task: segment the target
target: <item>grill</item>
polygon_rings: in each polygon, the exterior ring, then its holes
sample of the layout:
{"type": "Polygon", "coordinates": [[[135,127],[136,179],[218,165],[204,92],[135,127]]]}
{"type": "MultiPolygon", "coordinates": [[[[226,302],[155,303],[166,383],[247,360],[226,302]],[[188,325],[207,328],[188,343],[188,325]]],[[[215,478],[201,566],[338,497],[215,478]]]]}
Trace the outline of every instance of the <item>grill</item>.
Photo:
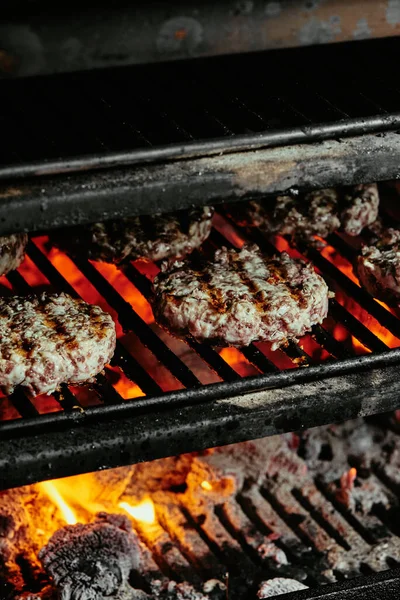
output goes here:
{"type": "MultiPolygon", "coordinates": [[[[156,267],[132,262],[122,273],[111,266],[80,259],[73,261],[54,248],[45,236],[33,238],[28,247],[28,262],[6,278],[15,293],[27,293],[34,287],[79,295],[112,311],[118,320],[120,340],[111,367],[97,381],[91,392],[66,387],[52,399],[31,400],[18,391],[3,404],[0,462],[3,488],[58,476],[90,471],[233,442],[394,409],[397,405],[400,324],[394,312],[372,298],[359,287],[351,272],[351,261],[357,251],[344,236],[332,234],[324,251],[293,247],[282,237],[268,239],[258,230],[237,230],[222,209],[216,217],[212,235],[202,248],[204,257],[211,256],[215,248],[225,245],[238,246],[251,239],[269,255],[285,248],[293,255],[307,254],[337,294],[330,304],[329,317],[323,326],[318,326],[298,344],[291,343],[283,351],[271,352],[267,344],[254,344],[239,351],[213,349],[188,337],[184,344],[178,343],[153,324],[147,300],[151,293],[150,277],[156,267]]],[[[381,197],[393,201],[393,188],[382,186],[381,197]]]]}
{"type": "MultiPolygon", "coordinates": [[[[233,453],[252,448],[267,448],[259,474],[254,474],[251,451],[243,479],[230,497],[218,497],[203,514],[186,500],[184,486],[154,492],[161,537],[150,541],[144,527],[138,532],[149,550],[149,572],[198,585],[208,577],[227,578],[229,599],[241,600],[255,594],[261,580],[279,575],[303,581],[313,589],[297,592],[296,599],[398,598],[400,589],[399,540],[398,415],[369,417],[397,409],[399,392],[400,334],[399,313],[365,293],[352,273],[352,263],[364,239],[331,234],[324,249],[298,244],[282,236],[268,237],[257,229],[238,228],[230,219],[227,202],[285,192],[399,178],[400,130],[399,91],[392,58],[400,52],[400,39],[392,38],[364,42],[198,59],[0,81],[0,119],[5,143],[0,150],[0,235],[26,230],[32,234],[24,264],[0,280],[0,294],[61,291],[99,305],[114,316],[119,340],[113,361],[90,387],[65,387],[50,397],[30,398],[21,391],[0,400],[0,490],[54,478],[96,471],[97,478],[107,469],[157,459],[244,441],[233,453]],[[120,270],[110,265],[66,257],[52,242],[60,226],[176,210],[206,203],[217,207],[212,234],[192,259],[210,258],[216,248],[254,242],[268,255],[283,251],[309,259],[335,292],[326,321],[298,342],[272,353],[268,344],[256,343],[242,349],[212,348],[192,340],[177,341],[155,325],[150,308],[151,280],[160,266],[137,261],[120,270]],[[352,427],[378,448],[367,467],[344,442],[328,444],[326,427],[300,436],[256,439],[357,418],[335,430],[340,433],[352,427]],[[295,439],[301,444],[290,456],[281,448],[295,439]],[[277,566],[279,551],[286,553],[290,563],[277,566]],[[259,551],[267,539],[276,556],[259,551]],[[355,486],[356,501],[342,500],[355,486]],[[324,464],[338,471],[328,476],[324,464]]],[[[379,184],[383,208],[393,223],[398,203],[398,184],[379,184]]],[[[38,591],[43,583],[33,565],[20,556],[17,565],[27,586],[38,591]]],[[[4,28],[0,27],[0,70],[15,68],[15,59],[3,48],[4,28]]],[[[10,489],[0,513],[0,542],[7,544],[7,501],[15,492],[10,489]]],[[[193,458],[203,466],[225,452],[224,448],[193,458]]],[[[393,6],[388,6],[387,21],[394,18],[393,6]]],[[[6,565],[0,552],[0,576],[6,565]]],[[[39,64],[31,72],[46,72],[39,64]]],[[[244,10],[254,3],[239,3],[244,10]]]]}
{"type": "Polygon", "coordinates": [[[0,234],[22,230],[38,231],[74,223],[161,210],[165,212],[207,202],[220,202],[228,197],[281,191],[296,186],[320,187],[365,181],[386,180],[398,177],[399,124],[398,93],[390,59],[399,52],[399,41],[395,38],[350,44],[250,54],[71,74],[0,81],[0,106],[1,122],[7,144],[0,152],[0,234]]]}
{"type": "MultiPolygon", "coordinates": [[[[133,579],[132,586],[148,591],[152,580],[168,577],[178,582],[188,582],[199,590],[206,580],[217,579],[227,585],[227,593],[211,597],[238,600],[254,598],[261,581],[277,577],[296,579],[311,588],[295,595],[301,600],[316,598],[397,598],[399,591],[399,526],[395,516],[399,508],[399,478],[398,473],[399,425],[398,416],[384,415],[377,418],[361,419],[341,425],[317,428],[298,436],[290,434],[218,449],[211,453],[177,458],[110,473],[97,474],[98,486],[94,492],[97,505],[102,504],[112,512],[120,498],[129,501],[136,488],[147,490],[154,503],[157,520],[152,526],[135,521],[135,530],[147,549],[144,559],[143,576],[133,579]],[[357,473],[355,487],[345,481],[352,472],[357,473]],[[346,500],[347,491],[355,497],[353,502],[346,500]],[[201,485],[205,478],[210,483],[205,490],[201,485]]],[[[40,589],[47,581],[35,567],[30,571],[26,564],[21,570],[28,589],[40,589]]],[[[36,494],[31,492],[20,497],[29,502],[33,528],[40,517],[35,511],[36,494]]],[[[88,490],[92,480],[83,480],[88,490]]],[[[74,490],[74,479],[66,484],[74,490]]]]}

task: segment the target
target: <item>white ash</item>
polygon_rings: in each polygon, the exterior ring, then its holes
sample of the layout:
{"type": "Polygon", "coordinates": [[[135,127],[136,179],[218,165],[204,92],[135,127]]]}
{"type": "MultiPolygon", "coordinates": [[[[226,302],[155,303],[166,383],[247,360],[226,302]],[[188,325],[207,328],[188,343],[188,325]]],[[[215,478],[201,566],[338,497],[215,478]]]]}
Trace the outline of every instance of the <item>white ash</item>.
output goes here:
{"type": "Polygon", "coordinates": [[[73,600],[101,600],[112,596],[117,600],[135,600],[134,591],[129,584],[129,577],[131,570],[140,570],[140,546],[132,530],[130,522],[126,517],[119,515],[108,515],[101,512],[94,522],[85,525],[81,524],[67,526],[57,531],[51,538],[46,546],[39,552],[39,557],[46,571],[52,578],[61,597],[73,600]]]}
{"type": "Polygon", "coordinates": [[[309,587],[301,583],[296,580],[287,578],[282,578],[278,577],[261,583],[260,587],[257,594],[258,598],[262,599],[275,597],[276,596],[306,589],[309,587]]]}
{"type": "Polygon", "coordinates": [[[152,590],[136,589],[130,584],[129,577],[132,572],[149,575],[146,571],[146,550],[136,535],[128,518],[119,514],[99,513],[94,521],[88,524],[80,524],[67,526],[57,531],[38,555],[43,566],[54,582],[58,595],[65,600],[107,600],[110,596],[115,600],[204,600],[221,599],[225,587],[223,583],[213,579],[205,583],[204,588],[208,590],[207,596],[186,582],[179,583],[166,579],[153,578],[147,583],[152,590]]]}

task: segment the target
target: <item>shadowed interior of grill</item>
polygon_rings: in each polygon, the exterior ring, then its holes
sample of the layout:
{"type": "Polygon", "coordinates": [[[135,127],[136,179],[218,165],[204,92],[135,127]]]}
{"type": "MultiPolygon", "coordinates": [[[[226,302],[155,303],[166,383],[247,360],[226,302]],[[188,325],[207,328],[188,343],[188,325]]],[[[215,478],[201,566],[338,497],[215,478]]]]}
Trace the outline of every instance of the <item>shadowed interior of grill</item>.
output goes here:
{"type": "MultiPolygon", "coordinates": [[[[7,468],[13,484],[18,485],[51,476],[51,471],[40,470],[51,461],[50,455],[43,456],[36,462],[33,456],[38,450],[47,433],[61,430],[72,435],[79,418],[91,419],[90,424],[117,414],[125,415],[131,410],[151,416],[159,408],[191,406],[190,421],[196,425],[198,390],[226,390],[225,396],[233,396],[237,391],[236,385],[255,386],[260,381],[274,381],[275,387],[289,384],[297,376],[319,378],[320,374],[313,375],[313,367],[326,364],[328,369],[344,369],[352,358],[379,360],[379,355],[396,358],[400,340],[400,324],[397,311],[374,299],[360,286],[351,266],[363,240],[362,236],[352,238],[339,233],[331,234],[322,249],[297,245],[282,236],[268,237],[259,230],[236,227],[222,207],[215,216],[212,235],[193,256],[193,260],[212,257],[214,250],[223,246],[239,248],[247,241],[255,242],[268,256],[285,250],[293,257],[308,257],[336,295],[331,301],[327,319],[296,343],[292,342],[277,351],[271,351],[269,343],[254,343],[245,348],[213,348],[188,337],[183,341],[176,339],[156,325],[148,300],[151,293],[151,282],[160,265],[141,261],[132,262],[122,270],[104,263],[69,258],[54,246],[48,236],[35,236],[29,242],[26,259],[19,269],[1,278],[1,290],[4,295],[15,293],[24,295],[34,291],[48,290],[68,293],[100,306],[115,317],[118,338],[117,349],[112,362],[92,385],[83,387],[63,386],[61,391],[50,396],[29,397],[17,389],[13,395],[1,400],[2,466],[7,465],[14,445],[32,439],[31,457],[13,460],[27,461],[25,479],[14,481],[10,461],[7,468]]],[[[382,208],[395,219],[397,192],[393,185],[383,183],[380,188],[382,208]]],[[[120,452],[117,462],[108,463],[105,456],[99,466],[114,466],[135,461],[135,456],[120,452]]],[[[221,443],[218,432],[198,446],[207,447],[221,443]]],[[[275,429],[296,429],[302,422],[289,420],[275,429]]],[[[346,414],[340,412],[321,417],[327,422],[343,419],[346,414]]],[[[371,394],[370,407],[365,409],[364,414],[376,412],[375,395],[371,394]]],[[[321,399],[315,396],[315,413],[321,399]]],[[[392,398],[392,408],[396,407],[397,397],[392,398]]],[[[175,429],[181,426],[177,415],[175,429]]],[[[240,421],[233,424],[232,428],[240,427],[240,421]]],[[[67,469],[61,474],[74,474],[67,469]]],[[[362,391],[368,397],[368,388],[362,391]]]]}
{"type": "Polygon", "coordinates": [[[72,542],[68,527],[60,541],[40,555],[46,557],[59,592],[70,586],[72,599],[90,598],[88,588],[105,589],[111,571],[123,571],[123,562],[130,556],[129,587],[144,595],[120,597],[207,600],[256,598],[261,582],[278,577],[295,580],[312,589],[364,575],[369,575],[399,566],[400,547],[399,512],[399,470],[400,434],[399,413],[394,413],[311,429],[299,434],[291,433],[122,468],[17,488],[0,493],[0,578],[10,598],[26,598],[29,592],[36,598],[53,598],[54,584],[38,558],[38,553],[56,531],[68,525],[111,521],[107,515],[96,517],[98,513],[125,515],[134,529],[127,548],[122,539],[130,525],[111,540],[109,529],[100,527],[85,543],[86,529],[72,542]],[[107,549],[107,564],[102,566],[101,551],[107,549]]]}

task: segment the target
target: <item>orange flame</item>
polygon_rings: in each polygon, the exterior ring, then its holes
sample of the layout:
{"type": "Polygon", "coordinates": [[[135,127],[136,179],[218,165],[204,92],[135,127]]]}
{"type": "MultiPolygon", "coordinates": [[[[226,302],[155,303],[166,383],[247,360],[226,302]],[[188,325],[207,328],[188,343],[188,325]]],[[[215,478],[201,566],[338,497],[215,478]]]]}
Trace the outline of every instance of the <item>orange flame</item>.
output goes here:
{"type": "Polygon", "coordinates": [[[201,482],[201,486],[204,490],[208,491],[212,491],[213,488],[211,484],[207,481],[203,481],[201,482]]]}
{"type": "Polygon", "coordinates": [[[349,471],[344,473],[341,478],[340,482],[342,490],[352,490],[354,486],[354,482],[357,476],[357,472],[356,468],[352,467],[349,471]]]}
{"type": "Polygon", "coordinates": [[[117,505],[124,510],[137,521],[148,524],[153,524],[156,518],[155,515],[155,510],[153,501],[149,498],[143,500],[143,501],[136,505],[132,505],[127,502],[121,502],[117,505]]]}
{"type": "Polygon", "coordinates": [[[57,484],[53,481],[47,481],[38,484],[39,489],[48,496],[51,501],[56,505],[60,512],[64,521],[68,524],[72,525],[78,522],[77,518],[74,512],[66,502],[62,496],[57,488],[57,484]]]}

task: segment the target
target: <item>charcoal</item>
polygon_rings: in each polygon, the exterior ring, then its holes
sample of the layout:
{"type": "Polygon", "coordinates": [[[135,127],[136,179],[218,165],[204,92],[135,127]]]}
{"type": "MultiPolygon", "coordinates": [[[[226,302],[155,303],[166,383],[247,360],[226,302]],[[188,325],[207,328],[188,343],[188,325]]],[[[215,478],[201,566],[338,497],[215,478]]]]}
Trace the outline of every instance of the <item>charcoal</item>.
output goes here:
{"type": "Polygon", "coordinates": [[[132,570],[140,570],[140,546],[128,519],[121,515],[108,515],[101,512],[92,523],[84,525],[80,524],[67,526],[57,531],[38,555],[44,567],[53,579],[62,600],[101,600],[112,596],[116,600],[139,600],[140,594],[129,585],[129,575],[132,570]]]}
{"type": "Polygon", "coordinates": [[[261,583],[257,596],[262,599],[273,597],[280,595],[305,589],[309,587],[295,580],[286,578],[282,578],[278,577],[261,583]]]}

